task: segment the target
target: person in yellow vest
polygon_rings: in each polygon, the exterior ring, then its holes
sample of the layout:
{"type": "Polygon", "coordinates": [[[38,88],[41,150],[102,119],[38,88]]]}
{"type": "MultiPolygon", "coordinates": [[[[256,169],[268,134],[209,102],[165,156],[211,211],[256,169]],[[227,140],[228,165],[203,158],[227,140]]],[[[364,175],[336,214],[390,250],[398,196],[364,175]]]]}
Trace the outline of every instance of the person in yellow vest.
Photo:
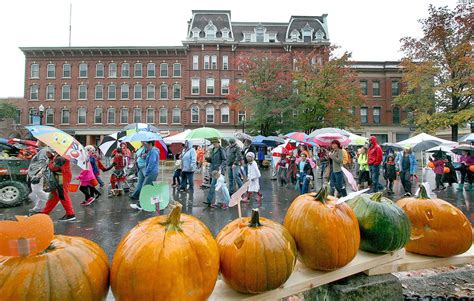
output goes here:
{"type": "Polygon", "coordinates": [[[351,165],[352,161],[348,151],[347,148],[343,148],[342,150],[343,154],[343,166],[347,169],[349,170],[351,167],[351,165]]]}

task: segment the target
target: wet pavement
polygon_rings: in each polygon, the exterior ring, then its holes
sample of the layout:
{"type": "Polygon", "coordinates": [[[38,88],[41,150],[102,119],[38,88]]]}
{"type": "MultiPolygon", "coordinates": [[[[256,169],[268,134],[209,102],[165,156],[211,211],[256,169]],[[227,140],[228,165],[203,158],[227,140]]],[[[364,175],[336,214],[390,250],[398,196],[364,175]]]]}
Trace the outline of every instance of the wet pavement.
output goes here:
{"type": "MultiPolygon", "coordinates": [[[[139,212],[128,207],[130,203],[127,195],[116,197],[107,197],[107,193],[104,188],[102,196],[89,207],[83,207],[78,204],[85,198],[81,192],[71,193],[77,221],[58,223],[57,219],[64,215],[64,210],[59,203],[51,215],[54,221],[56,234],[80,236],[93,240],[103,248],[111,259],[116,248],[123,236],[140,221],[155,215],[155,213],[139,212]]],[[[171,188],[171,199],[179,201],[183,206],[183,212],[197,217],[207,225],[214,236],[228,223],[238,217],[237,207],[222,210],[207,207],[203,202],[206,198],[209,189],[201,189],[202,179],[202,174],[195,174],[195,190],[194,194],[178,192],[177,188],[171,188]]],[[[260,183],[264,198],[260,210],[262,216],[273,220],[282,223],[287,209],[298,193],[293,187],[280,187],[277,181],[271,181],[269,170],[262,170],[262,177],[260,183]]],[[[439,197],[451,203],[462,210],[474,225],[474,215],[473,202],[474,192],[457,191],[455,183],[454,185],[439,193],[439,197]]],[[[0,208],[0,219],[27,214],[32,205],[25,202],[22,206],[11,208],[0,208]]],[[[164,168],[164,173],[159,176],[158,180],[171,183],[172,175],[172,170],[164,168]]],[[[396,181],[394,189],[395,195],[390,199],[397,200],[403,193],[400,181],[396,181]]],[[[249,216],[252,208],[258,204],[242,204],[242,216],[249,216]]],[[[432,171],[427,171],[428,182],[434,187],[434,177],[432,171]]],[[[319,189],[322,180],[316,178],[315,189],[319,189]]],[[[101,177],[108,183],[110,171],[101,177]]],[[[78,174],[79,169],[73,169],[74,176],[78,174]]]]}

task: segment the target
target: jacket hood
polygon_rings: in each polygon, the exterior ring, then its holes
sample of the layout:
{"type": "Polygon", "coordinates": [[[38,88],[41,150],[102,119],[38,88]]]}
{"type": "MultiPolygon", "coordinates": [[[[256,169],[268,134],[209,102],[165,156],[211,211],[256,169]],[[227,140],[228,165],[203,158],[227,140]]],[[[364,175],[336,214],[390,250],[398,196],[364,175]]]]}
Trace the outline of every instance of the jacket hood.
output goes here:
{"type": "Polygon", "coordinates": [[[378,144],[377,142],[377,138],[375,136],[371,136],[370,135],[369,140],[372,145],[376,145],[378,144]]]}
{"type": "Polygon", "coordinates": [[[185,143],[184,148],[187,150],[193,147],[193,142],[190,140],[186,140],[185,143]]]}

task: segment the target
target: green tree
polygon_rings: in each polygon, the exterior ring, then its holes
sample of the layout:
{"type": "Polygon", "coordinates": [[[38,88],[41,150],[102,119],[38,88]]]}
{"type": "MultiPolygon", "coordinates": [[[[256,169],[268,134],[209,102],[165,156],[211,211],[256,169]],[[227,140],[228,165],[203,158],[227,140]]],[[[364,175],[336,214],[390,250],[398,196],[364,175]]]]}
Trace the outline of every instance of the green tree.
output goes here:
{"type": "Polygon", "coordinates": [[[424,34],[421,38],[406,37],[401,40],[401,49],[405,55],[401,64],[404,69],[403,78],[404,89],[395,102],[401,106],[413,112],[413,122],[419,129],[430,132],[434,132],[441,127],[451,127],[451,140],[458,141],[458,126],[474,119],[474,110],[472,106],[473,98],[473,77],[472,40],[474,28],[473,5],[460,5],[451,10],[446,7],[436,7],[429,5],[429,16],[425,19],[419,20],[424,34]]]}
{"type": "Polygon", "coordinates": [[[0,118],[15,118],[17,114],[17,110],[18,108],[16,106],[9,103],[4,102],[0,102],[0,118]]]}

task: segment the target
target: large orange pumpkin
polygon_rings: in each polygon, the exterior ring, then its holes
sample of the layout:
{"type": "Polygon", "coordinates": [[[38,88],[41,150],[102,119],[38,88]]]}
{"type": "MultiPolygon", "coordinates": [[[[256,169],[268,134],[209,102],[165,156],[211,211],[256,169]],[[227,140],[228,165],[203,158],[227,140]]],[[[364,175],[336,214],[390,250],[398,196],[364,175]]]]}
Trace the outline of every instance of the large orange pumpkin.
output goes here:
{"type": "Polygon", "coordinates": [[[356,255],[360,244],[360,235],[358,221],[352,209],[345,203],[336,204],[337,200],[334,196],[328,196],[329,187],[325,186],[317,193],[309,193],[298,196],[292,203],[285,216],[284,225],[289,231],[295,240],[298,252],[298,259],[307,266],[313,269],[322,270],[333,270],[344,266],[350,262],[356,255]]]}
{"type": "MultiPolygon", "coordinates": [[[[18,221],[16,226],[19,233],[29,229],[32,223],[41,229],[43,225],[48,234],[35,237],[30,235],[25,239],[20,239],[16,242],[9,238],[17,247],[13,248],[15,256],[0,256],[0,300],[51,300],[55,301],[72,300],[105,300],[109,287],[109,269],[107,255],[96,243],[83,238],[58,235],[51,239],[48,246],[39,252],[34,251],[35,240],[41,247],[49,235],[49,226],[52,222],[48,215],[39,219],[34,216],[30,218],[22,217],[17,217],[18,221]]],[[[11,221],[1,221],[0,226],[0,243],[4,243],[5,235],[1,235],[10,225],[11,221]]]]}
{"type": "Polygon", "coordinates": [[[412,197],[400,199],[396,204],[402,208],[408,216],[412,224],[410,240],[406,246],[406,250],[410,252],[426,255],[442,257],[447,257],[463,253],[471,247],[472,241],[472,228],[470,223],[466,216],[457,208],[445,201],[437,198],[431,199],[428,195],[425,186],[421,184],[420,193],[417,198],[412,197]]]}
{"type": "Polygon", "coordinates": [[[220,255],[220,270],[225,282],[236,291],[244,293],[258,293],[278,288],[289,278],[294,268],[296,261],[296,246],[294,241],[289,232],[281,225],[268,219],[259,217],[258,209],[253,209],[252,218],[241,218],[233,221],[224,227],[216,237],[220,255]]]}
{"type": "Polygon", "coordinates": [[[118,300],[205,300],[212,292],[219,272],[219,257],[217,244],[206,226],[196,218],[192,216],[181,214],[181,205],[177,202],[169,215],[153,217],[142,222],[129,231],[119,244],[113,259],[111,274],[111,285],[114,296],[118,300]]]}

